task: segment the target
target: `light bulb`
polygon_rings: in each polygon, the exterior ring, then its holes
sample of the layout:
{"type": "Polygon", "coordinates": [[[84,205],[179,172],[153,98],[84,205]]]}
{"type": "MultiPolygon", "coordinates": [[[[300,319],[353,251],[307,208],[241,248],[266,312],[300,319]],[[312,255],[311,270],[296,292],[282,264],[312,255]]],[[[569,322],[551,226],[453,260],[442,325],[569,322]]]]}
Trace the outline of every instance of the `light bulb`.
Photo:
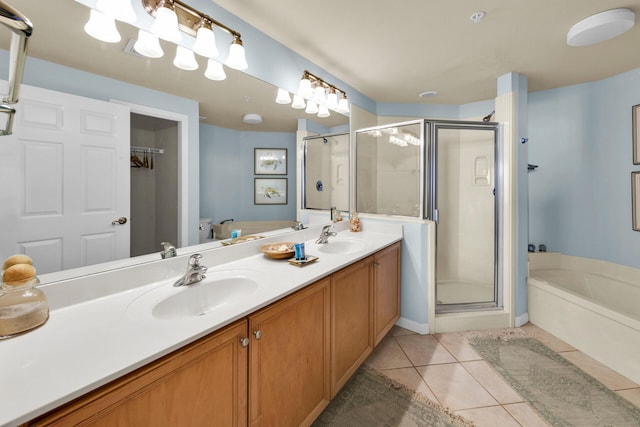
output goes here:
{"type": "Polygon", "coordinates": [[[182,46],[178,45],[176,51],[176,55],[174,59],[173,64],[177,67],[181,69],[189,71],[194,70],[198,68],[198,64],[192,51],[182,46]]]}
{"type": "Polygon", "coordinates": [[[314,90],[313,96],[313,100],[316,104],[321,105],[326,103],[325,93],[325,89],[321,86],[317,86],[314,90]]]}
{"type": "Polygon", "coordinates": [[[202,56],[209,58],[213,58],[218,56],[219,52],[216,46],[215,37],[210,24],[203,20],[203,24],[197,29],[196,40],[193,47],[194,52],[202,56]]]}
{"type": "Polygon", "coordinates": [[[318,111],[318,106],[313,101],[309,100],[307,103],[306,110],[305,108],[305,113],[310,114],[317,114],[319,110],[318,111]]]}
{"type": "Polygon", "coordinates": [[[329,109],[336,110],[338,107],[338,101],[336,92],[332,89],[330,93],[327,96],[327,106],[329,109]]]}
{"type": "Polygon", "coordinates": [[[158,37],[144,30],[139,29],[138,38],[134,45],[134,50],[140,54],[147,57],[152,58],[158,58],[162,57],[164,53],[160,45],[158,37]]]}
{"type": "Polygon", "coordinates": [[[226,74],[223,68],[222,64],[212,59],[208,59],[208,63],[207,68],[205,72],[205,77],[211,80],[217,81],[221,81],[226,79],[226,74]]]}
{"type": "Polygon", "coordinates": [[[245,51],[240,38],[235,36],[230,47],[226,65],[234,69],[240,70],[244,70],[248,68],[248,66],[245,55],[245,51]]]}
{"type": "Polygon", "coordinates": [[[85,24],[84,29],[89,35],[104,42],[113,43],[119,42],[122,38],[116,28],[114,19],[95,9],[91,9],[89,21],[85,24]]]}
{"type": "Polygon", "coordinates": [[[165,1],[162,6],[156,10],[155,20],[150,29],[152,33],[162,39],[176,43],[180,42],[182,37],[178,26],[178,19],[173,7],[173,2],[165,1]]]}
{"type": "Polygon", "coordinates": [[[97,9],[114,19],[130,24],[136,21],[136,16],[130,0],[98,0],[96,5],[97,9]]]}
{"type": "Polygon", "coordinates": [[[330,116],[330,113],[326,104],[323,104],[319,106],[319,110],[317,116],[321,118],[325,118],[330,116]]]}
{"type": "Polygon", "coordinates": [[[306,99],[312,98],[313,94],[313,90],[311,86],[311,82],[305,75],[300,81],[298,90],[297,94],[306,99]]]}
{"type": "Polygon", "coordinates": [[[297,94],[294,94],[293,101],[291,105],[292,108],[297,109],[304,109],[306,105],[303,97],[297,94]]]}
{"type": "Polygon", "coordinates": [[[288,104],[292,102],[289,92],[281,88],[278,88],[277,95],[275,102],[279,104],[288,104]]]}
{"type": "Polygon", "coordinates": [[[338,112],[342,114],[346,114],[350,112],[348,101],[345,95],[339,100],[338,105],[337,113],[338,112]]]}

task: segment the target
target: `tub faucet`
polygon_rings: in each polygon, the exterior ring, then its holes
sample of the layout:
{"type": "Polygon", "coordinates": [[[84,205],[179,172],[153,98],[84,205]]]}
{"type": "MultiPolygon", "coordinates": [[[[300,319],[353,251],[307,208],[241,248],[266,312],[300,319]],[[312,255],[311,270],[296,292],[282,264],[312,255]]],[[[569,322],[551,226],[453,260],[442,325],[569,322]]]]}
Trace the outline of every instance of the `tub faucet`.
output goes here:
{"type": "Polygon", "coordinates": [[[332,232],[330,231],[333,226],[334,225],[324,225],[322,229],[320,236],[316,241],[315,243],[318,244],[324,244],[328,243],[328,238],[332,236],[336,236],[336,232],[332,232]]]}
{"type": "Polygon", "coordinates": [[[199,254],[192,254],[189,259],[187,269],[183,276],[173,284],[177,287],[180,286],[185,286],[193,284],[202,281],[206,277],[205,274],[207,270],[207,266],[200,265],[200,260],[203,256],[199,254]]]}
{"type": "Polygon", "coordinates": [[[169,242],[162,242],[163,249],[160,253],[162,259],[171,258],[176,256],[177,255],[176,248],[169,242]]]}

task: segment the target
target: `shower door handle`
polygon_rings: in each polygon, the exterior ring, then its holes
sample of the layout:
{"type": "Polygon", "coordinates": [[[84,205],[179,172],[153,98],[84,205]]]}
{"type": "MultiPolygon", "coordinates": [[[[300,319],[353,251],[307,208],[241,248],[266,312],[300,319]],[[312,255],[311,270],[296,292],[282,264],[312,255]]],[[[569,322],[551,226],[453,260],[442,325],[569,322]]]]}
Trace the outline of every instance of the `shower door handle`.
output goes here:
{"type": "Polygon", "coordinates": [[[439,211],[438,209],[434,209],[433,212],[432,219],[437,225],[439,222],[439,211]]]}

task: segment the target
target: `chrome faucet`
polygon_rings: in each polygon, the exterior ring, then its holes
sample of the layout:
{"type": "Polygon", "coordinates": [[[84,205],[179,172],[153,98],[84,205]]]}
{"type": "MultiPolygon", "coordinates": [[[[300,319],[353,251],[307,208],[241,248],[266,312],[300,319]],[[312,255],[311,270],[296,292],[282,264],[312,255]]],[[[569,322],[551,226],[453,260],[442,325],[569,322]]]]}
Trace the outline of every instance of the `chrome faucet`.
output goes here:
{"type": "Polygon", "coordinates": [[[294,225],[290,227],[294,230],[297,231],[298,231],[308,228],[304,226],[304,224],[300,221],[296,221],[294,225]]]}
{"type": "Polygon", "coordinates": [[[162,259],[176,257],[177,254],[176,249],[170,242],[162,242],[163,249],[160,253],[162,259]]]}
{"type": "Polygon", "coordinates": [[[206,277],[205,274],[207,270],[207,266],[200,265],[200,260],[203,256],[199,254],[192,254],[189,259],[187,269],[184,275],[178,280],[174,284],[175,287],[190,285],[202,281],[206,277]]]}
{"type": "Polygon", "coordinates": [[[320,236],[316,241],[315,243],[318,244],[324,244],[328,243],[328,238],[332,236],[336,236],[336,232],[332,232],[330,231],[333,226],[334,225],[324,225],[322,229],[320,236]]]}

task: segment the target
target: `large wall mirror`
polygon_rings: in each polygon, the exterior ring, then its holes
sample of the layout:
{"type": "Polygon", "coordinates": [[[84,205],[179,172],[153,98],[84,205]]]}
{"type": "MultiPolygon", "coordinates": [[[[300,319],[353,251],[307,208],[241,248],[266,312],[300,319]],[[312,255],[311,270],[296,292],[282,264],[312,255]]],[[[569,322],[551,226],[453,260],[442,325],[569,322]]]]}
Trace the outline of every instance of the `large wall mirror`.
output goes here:
{"type": "MultiPolygon", "coordinates": [[[[97,41],[86,34],[82,28],[89,17],[89,9],[76,1],[44,2],[37,0],[22,0],[13,5],[31,20],[34,26],[34,33],[31,37],[24,84],[89,97],[93,94],[102,101],[118,100],[123,95],[101,96],[99,88],[85,87],[91,84],[74,78],[73,69],[101,76],[107,84],[113,79],[127,84],[127,90],[134,92],[147,88],[180,98],[185,104],[195,100],[195,119],[193,111],[181,111],[182,104],[159,105],[158,97],[149,97],[150,110],[164,110],[189,119],[191,128],[200,126],[200,138],[217,134],[208,130],[213,127],[230,132],[273,133],[291,133],[294,140],[299,118],[309,119],[328,129],[348,125],[348,117],[333,112],[329,118],[308,117],[303,111],[275,103],[276,87],[242,72],[226,68],[227,80],[215,82],[204,77],[205,59],[198,57],[200,68],[195,71],[184,71],[173,66],[172,62],[175,52],[175,45],[161,41],[165,54],[161,59],[150,59],[129,53],[131,41],[137,39],[137,28],[118,22],[118,29],[123,38],[120,42],[111,44],[97,41]],[[260,114],[264,120],[259,126],[242,122],[242,116],[247,113],[260,114]],[[41,70],[32,66],[34,58],[54,65],[41,70]]],[[[140,174],[153,170],[170,170],[178,176],[188,173],[190,168],[197,171],[190,179],[198,180],[197,155],[184,159],[180,153],[180,147],[152,146],[152,142],[139,142],[143,146],[163,150],[165,155],[147,158],[147,167],[134,172],[140,174]],[[172,155],[177,158],[174,166],[164,164],[172,155]]],[[[171,189],[180,197],[190,197],[188,202],[178,200],[178,204],[192,206],[189,218],[181,217],[180,212],[172,212],[169,219],[180,227],[196,228],[195,239],[190,239],[188,244],[197,244],[199,211],[203,201],[198,193],[185,195],[184,188],[171,189]]],[[[164,124],[152,123],[153,130],[143,116],[148,113],[131,110],[131,119],[140,125],[132,134],[131,146],[152,133],[174,133],[174,129],[167,131],[164,124]]],[[[54,276],[61,278],[160,259],[156,252],[120,262],[113,262],[54,276]]],[[[148,242],[148,246],[155,249],[140,249],[140,240],[130,254],[146,253],[150,250],[160,251],[156,241],[148,242]]],[[[10,33],[4,30],[0,35],[0,49],[9,50],[10,33]]],[[[179,235],[185,231],[173,229],[167,240],[176,239],[176,246],[181,247],[179,235]]],[[[156,185],[166,188],[176,183],[176,178],[156,185]]],[[[157,203],[166,192],[160,191],[149,205],[157,203]]],[[[296,178],[294,167],[287,178],[295,183],[296,178]]],[[[145,236],[153,235],[157,229],[146,228],[145,236]]],[[[246,169],[247,179],[253,180],[253,170],[246,169]]],[[[139,159],[145,164],[144,153],[140,152],[139,159]]],[[[149,193],[143,192],[138,198],[150,197],[149,193]]],[[[188,253],[191,248],[183,247],[181,253],[188,253]]],[[[96,264],[87,259],[82,265],[96,264]]],[[[245,40],[247,50],[252,48],[245,40]]],[[[209,205],[216,200],[206,200],[209,205]]],[[[180,120],[169,117],[169,121],[180,120]]]]}

